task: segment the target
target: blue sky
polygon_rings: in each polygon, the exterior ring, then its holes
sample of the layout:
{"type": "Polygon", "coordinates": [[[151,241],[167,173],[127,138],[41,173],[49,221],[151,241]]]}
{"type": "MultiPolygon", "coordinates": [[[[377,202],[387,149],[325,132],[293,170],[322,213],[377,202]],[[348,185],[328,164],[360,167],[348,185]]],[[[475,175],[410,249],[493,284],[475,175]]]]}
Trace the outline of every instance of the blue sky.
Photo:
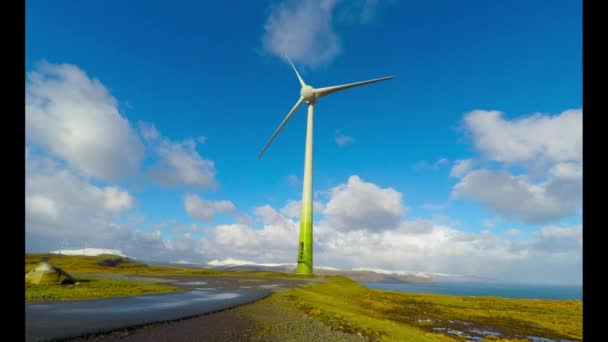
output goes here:
{"type": "MultiPolygon", "coordinates": [[[[350,259],[324,244],[342,234],[360,234],[336,228],[336,223],[362,219],[338,201],[339,185],[346,191],[371,183],[370,191],[390,188],[400,194],[399,209],[379,206],[374,214],[396,215],[404,222],[427,222],[486,241],[485,234],[511,252],[548,244],[554,247],[532,251],[546,254],[547,260],[568,254],[580,260],[580,246],[563,245],[560,239],[580,238],[581,220],[579,137],[569,133],[582,119],[582,3],[569,1],[452,2],[448,1],[303,1],[241,2],[238,6],[215,3],[177,2],[172,3],[101,1],[47,3],[33,0],[26,3],[26,76],[39,72],[43,79],[26,83],[36,96],[67,105],[51,109],[26,103],[26,120],[33,122],[26,131],[28,153],[36,160],[57,163],[57,172],[67,171],[77,181],[100,190],[117,187],[125,204],[103,218],[103,225],[121,226],[131,239],[148,232],[166,252],[162,258],[201,261],[231,258],[258,261],[291,262],[289,241],[268,256],[232,249],[241,243],[219,233],[218,227],[249,229],[262,247],[274,224],[297,237],[297,218],[279,214],[288,201],[301,198],[306,111],[302,107],[259,161],[256,155],[299,97],[299,84],[292,70],[278,55],[287,51],[306,82],[317,88],[395,74],[393,80],[341,92],[320,100],[315,112],[314,187],[322,207],[314,216],[319,225],[319,262],[331,267],[361,267],[446,273],[454,266],[438,261],[428,268],[403,256],[401,264],[371,258],[366,262],[350,259]],[[101,97],[85,95],[77,101],[53,89],[53,78],[58,76],[66,93],[95,78],[115,102],[104,103],[112,120],[105,129],[95,130],[97,114],[88,114],[101,97]],[[119,176],[91,169],[116,162],[129,169],[119,176]],[[473,162],[459,177],[449,175],[459,159],[473,162]],[[522,206],[521,200],[548,189],[562,189],[522,206]],[[170,232],[174,225],[198,227],[196,233],[170,232]],[[514,183],[488,193],[487,185],[503,181],[514,183]],[[561,183],[557,170],[564,170],[575,185],[561,183]],[[146,140],[143,126],[153,127],[158,137],[146,140]],[[203,201],[187,209],[186,197],[191,195],[203,201]],[[121,119],[129,124],[121,131],[110,128],[121,119]],[[508,189],[512,184],[522,184],[522,195],[508,189]],[[172,168],[182,162],[191,166],[188,172],[172,168]],[[56,127],[73,131],[64,140],[56,127]],[[337,143],[338,136],[351,138],[343,147],[337,143]],[[265,205],[275,213],[260,214],[265,205]],[[363,183],[348,181],[355,174],[363,183]],[[75,69],[59,71],[67,63],[75,69]],[[268,217],[277,214],[284,224],[268,217]],[[189,247],[177,248],[177,239],[189,247]],[[507,230],[520,231],[505,238],[507,230]],[[492,116],[491,111],[504,112],[501,116],[492,116]],[[81,123],[89,129],[77,130],[81,123]]],[[[42,185],[26,191],[26,237],[29,250],[58,249],[58,241],[70,240],[73,247],[81,245],[87,228],[57,223],[62,233],[39,213],[50,211],[61,221],[69,212],[90,219],[67,195],[42,185]],[[33,210],[44,203],[46,211],[33,210]]],[[[581,282],[581,265],[555,262],[543,279],[536,278],[530,261],[530,282],[581,282]]],[[[462,267],[462,272],[497,278],[509,277],[510,263],[501,274],[475,267],[462,267]]],[[[135,242],[121,247],[123,251],[146,259],[155,255],[135,242]]],[[[87,244],[110,248],[117,236],[109,234],[87,244]]],[[[386,235],[396,228],[362,227],[359,232],[386,235]]],[[[38,175],[29,158],[25,166],[32,178],[38,175]]],[[[431,253],[428,257],[448,258],[431,253]]]]}

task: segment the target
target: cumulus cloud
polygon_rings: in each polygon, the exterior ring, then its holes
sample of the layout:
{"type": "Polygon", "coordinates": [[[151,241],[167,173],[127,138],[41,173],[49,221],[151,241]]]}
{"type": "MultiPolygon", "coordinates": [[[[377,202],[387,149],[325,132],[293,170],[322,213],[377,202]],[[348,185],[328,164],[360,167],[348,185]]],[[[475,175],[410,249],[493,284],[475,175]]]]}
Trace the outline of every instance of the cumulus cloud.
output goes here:
{"type": "Polygon", "coordinates": [[[542,228],[534,234],[536,239],[534,243],[534,248],[540,251],[550,253],[567,253],[576,252],[582,250],[582,226],[570,227],[547,226],[542,228]]]}
{"type": "Polygon", "coordinates": [[[99,187],[91,184],[76,173],[63,167],[57,162],[47,157],[31,154],[26,161],[26,233],[53,239],[80,239],[84,238],[105,240],[121,234],[116,228],[114,221],[121,213],[130,208],[133,202],[132,196],[125,190],[115,187],[99,187]]]}
{"type": "Polygon", "coordinates": [[[262,40],[264,50],[276,56],[283,58],[283,54],[287,53],[291,59],[309,67],[316,67],[328,64],[341,52],[341,43],[336,28],[336,18],[339,23],[350,26],[369,23],[375,17],[378,10],[379,0],[356,0],[352,1],[324,0],[320,1],[312,0],[285,0],[275,6],[266,20],[262,40]]]}
{"type": "Polygon", "coordinates": [[[557,178],[560,178],[577,180],[582,178],[582,169],[581,164],[573,163],[558,163],[552,167],[550,171],[551,175],[557,178]]]}
{"type": "Polygon", "coordinates": [[[99,80],[90,77],[77,66],[69,64],[53,64],[42,61],[36,69],[28,74],[26,89],[26,138],[32,143],[38,144],[53,154],[65,160],[71,165],[87,175],[106,180],[116,180],[132,174],[136,172],[143,158],[143,146],[129,122],[119,111],[116,100],[99,80]]]}
{"type": "Polygon", "coordinates": [[[249,260],[256,263],[273,262],[294,262],[297,251],[297,243],[299,235],[299,228],[296,223],[281,216],[271,206],[263,206],[256,209],[257,216],[265,223],[263,229],[255,229],[250,225],[240,224],[220,225],[211,230],[208,238],[201,240],[201,247],[209,259],[222,259],[231,258],[249,260]]]}
{"type": "Polygon", "coordinates": [[[340,230],[374,230],[393,229],[398,227],[401,217],[408,209],[402,204],[402,194],[391,188],[381,188],[375,184],[363,181],[355,175],[350,177],[347,183],[337,186],[331,190],[331,199],[327,204],[324,213],[325,217],[334,228],[340,230]]]}
{"type": "Polygon", "coordinates": [[[582,157],[582,109],[570,109],[556,115],[535,114],[521,118],[510,120],[503,118],[503,113],[499,111],[476,110],[466,114],[464,120],[467,130],[472,134],[474,143],[479,150],[489,159],[505,163],[524,162],[539,159],[554,162],[581,161],[582,157]]]}
{"type": "Polygon", "coordinates": [[[174,241],[163,239],[159,229],[146,231],[144,223],[139,217],[128,216],[135,204],[135,199],[128,191],[117,186],[100,186],[92,184],[85,176],[50,157],[29,152],[26,159],[26,199],[25,203],[26,215],[25,220],[26,252],[46,252],[66,247],[75,248],[89,247],[121,250],[129,256],[144,260],[155,261],[175,260],[186,257],[200,259],[201,251],[198,247],[199,242],[186,235],[174,241]]]}
{"type": "Polygon", "coordinates": [[[462,177],[472,169],[473,165],[472,160],[470,159],[466,159],[462,160],[458,160],[454,162],[454,166],[452,168],[450,172],[450,177],[456,178],[460,178],[462,177]]]}
{"type": "Polygon", "coordinates": [[[516,176],[504,171],[495,171],[482,169],[470,172],[454,187],[453,194],[456,198],[461,196],[479,201],[508,219],[517,220],[532,224],[543,224],[564,217],[575,214],[580,203],[581,195],[579,182],[566,179],[553,179],[547,182],[536,184],[529,181],[526,176],[516,176]]]}
{"type": "Polygon", "coordinates": [[[546,224],[552,221],[575,214],[581,205],[582,191],[582,109],[570,109],[557,115],[535,114],[514,119],[505,119],[502,112],[496,111],[475,110],[465,115],[465,127],[470,134],[475,145],[488,160],[499,162],[501,170],[492,170],[484,169],[471,171],[473,165],[459,164],[454,166],[451,176],[462,179],[453,187],[453,196],[469,198],[478,201],[507,219],[516,220],[532,224],[546,224]],[[523,166],[530,175],[516,175],[507,170],[513,166],[523,166]]]}
{"type": "Polygon", "coordinates": [[[227,214],[233,214],[237,211],[235,205],[230,201],[224,200],[216,201],[212,201],[201,199],[199,196],[190,194],[185,196],[184,203],[185,209],[190,216],[198,220],[207,221],[212,219],[216,215],[220,213],[227,214]]]}
{"type": "Polygon", "coordinates": [[[288,0],[279,4],[273,9],[264,26],[263,46],[266,51],[282,58],[284,53],[288,54],[293,61],[312,67],[316,67],[331,62],[340,51],[340,42],[332,24],[332,12],[337,2],[336,0],[326,0],[322,1],[306,0],[300,1],[288,0]]]}
{"type": "MultiPolygon", "coordinates": [[[[396,228],[389,230],[338,230],[326,219],[314,226],[314,242],[315,264],[332,266],[343,269],[364,268],[377,268],[443,274],[456,274],[486,277],[498,280],[549,283],[581,283],[581,268],[580,227],[542,227],[531,238],[524,241],[514,241],[509,239],[517,234],[513,230],[504,238],[487,231],[479,233],[467,232],[428,220],[401,221],[396,228]]],[[[278,214],[274,208],[267,205],[255,210],[264,223],[262,230],[240,224],[218,226],[211,230],[211,236],[200,243],[210,258],[221,260],[232,258],[261,263],[292,263],[295,257],[299,232],[298,224],[278,214]]]]}
{"type": "Polygon", "coordinates": [[[343,134],[339,132],[336,132],[335,139],[336,144],[340,147],[342,147],[346,145],[354,142],[354,139],[351,137],[343,134]]]}
{"type": "MultiPolygon", "coordinates": [[[[298,218],[301,216],[302,202],[301,200],[289,200],[287,204],[283,208],[279,209],[281,214],[288,218],[298,218]]],[[[317,201],[313,201],[313,213],[322,213],[325,208],[322,203],[317,201]]]]}
{"type": "Polygon", "coordinates": [[[203,188],[215,188],[218,186],[215,178],[216,171],[215,164],[212,160],[205,159],[197,152],[197,140],[193,139],[189,139],[179,142],[174,141],[162,136],[153,124],[140,122],[139,126],[141,133],[151,146],[158,158],[158,163],[149,169],[149,174],[154,181],[160,184],[168,186],[176,186],[181,185],[198,187],[203,188]]]}
{"type": "Polygon", "coordinates": [[[518,229],[508,229],[505,233],[506,236],[511,237],[516,237],[521,235],[521,231],[518,229]]]}

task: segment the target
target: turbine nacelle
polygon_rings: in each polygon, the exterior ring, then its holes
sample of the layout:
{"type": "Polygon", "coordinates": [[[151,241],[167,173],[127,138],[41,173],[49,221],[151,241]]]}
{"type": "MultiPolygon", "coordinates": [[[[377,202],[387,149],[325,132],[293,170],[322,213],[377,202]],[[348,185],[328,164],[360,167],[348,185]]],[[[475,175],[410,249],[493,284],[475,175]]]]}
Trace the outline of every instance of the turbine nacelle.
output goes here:
{"type": "Polygon", "coordinates": [[[308,85],[303,85],[300,92],[301,97],[306,103],[310,105],[314,105],[315,104],[317,100],[317,96],[315,92],[315,89],[308,85]]]}
{"type": "Polygon", "coordinates": [[[287,55],[285,57],[292,67],[298,79],[301,86],[300,97],[291,110],[284,119],[258,155],[258,159],[263,154],[284,126],[290,119],[298,109],[303,102],[305,102],[310,106],[315,105],[318,99],[324,96],[326,96],[335,92],[363,85],[382,81],[394,78],[394,76],[385,77],[358,82],[333,86],[318,88],[314,88],[311,86],[306,84],[287,55]]]}

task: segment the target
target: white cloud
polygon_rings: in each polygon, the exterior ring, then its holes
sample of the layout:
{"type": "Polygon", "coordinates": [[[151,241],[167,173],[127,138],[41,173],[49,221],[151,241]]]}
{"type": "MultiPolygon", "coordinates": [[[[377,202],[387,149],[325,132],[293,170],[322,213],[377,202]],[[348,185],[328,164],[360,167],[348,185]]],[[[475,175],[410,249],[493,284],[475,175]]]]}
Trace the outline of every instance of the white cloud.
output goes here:
{"type": "MultiPolygon", "coordinates": [[[[473,275],[501,280],[552,283],[580,283],[582,275],[581,262],[582,242],[581,227],[542,227],[530,238],[513,240],[514,233],[499,236],[487,231],[476,233],[459,230],[446,224],[422,219],[406,221],[399,218],[393,229],[347,229],[334,225],[354,221],[353,225],[367,227],[367,222],[392,222],[396,213],[402,207],[400,194],[394,190],[365,182],[353,175],[348,182],[332,189],[327,207],[332,203],[335,209],[347,204],[344,200],[345,194],[352,198],[371,197],[370,201],[355,204],[377,205],[368,215],[372,218],[358,216],[349,211],[335,210],[332,218],[327,216],[314,226],[314,251],[315,265],[330,265],[339,269],[369,268],[389,270],[409,270],[408,273],[473,275]]],[[[159,230],[137,232],[132,226],[115,224],[116,213],[107,209],[102,196],[92,196],[87,187],[91,186],[74,174],[34,155],[27,166],[27,199],[37,195],[53,201],[58,212],[58,222],[50,221],[27,208],[26,228],[27,240],[31,244],[33,233],[39,241],[41,235],[55,237],[53,249],[58,249],[60,240],[68,238],[72,241],[88,241],[97,248],[117,249],[141,260],[197,260],[206,261],[231,259],[261,264],[293,264],[296,257],[299,225],[268,205],[256,207],[256,218],[264,224],[261,229],[253,228],[253,222],[222,225],[206,228],[205,238],[197,239],[192,238],[192,227],[184,225],[183,236],[169,240],[163,238],[159,230]],[[90,203],[82,205],[82,199],[90,203]]]]}
{"type": "Polygon", "coordinates": [[[567,227],[547,226],[542,228],[534,234],[536,239],[534,246],[537,250],[552,253],[562,253],[577,252],[582,250],[582,226],[572,227],[567,227]]]}
{"type": "Polygon", "coordinates": [[[470,172],[454,187],[453,194],[456,198],[462,196],[479,201],[508,219],[521,221],[532,224],[543,224],[564,217],[576,214],[581,197],[580,185],[578,181],[565,179],[553,179],[547,182],[538,184],[531,183],[525,176],[516,176],[504,171],[493,171],[484,169],[470,172]]]}
{"type": "Polygon", "coordinates": [[[99,187],[91,184],[74,172],[62,167],[56,161],[36,154],[31,154],[26,161],[26,233],[49,239],[61,240],[66,239],[79,239],[104,240],[120,236],[121,233],[114,221],[122,212],[130,208],[132,204],[132,197],[128,192],[116,187],[99,187]]]}
{"type": "Polygon", "coordinates": [[[26,198],[26,208],[29,208],[29,211],[34,215],[51,220],[57,219],[58,215],[58,211],[54,201],[50,199],[43,195],[36,194],[26,198]]]}
{"type": "Polygon", "coordinates": [[[125,210],[131,208],[133,202],[133,198],[128,192],[115,187],[110,186],[103,189],[104,205],[105,209],[111,211],[120,212],[125,210]]]}
{"type": "MultiPolygon", "coordinates": [[[[478,233],[466,232],[426,220],[401,221],[396,229],[379,231],[357,230],[344,231],[337,229],[325,220],[314,226],[314,245],[315,265],[331,265],[340,269],[367,268],[406,270],[410,273],[458,274],[493,278],[504,281],[516,280],[527,282],[556,283],[581,283],[581,268],[580,227],[567,227],[561,228],[543,227],[532,238],[525,241],[516,241],[498,236],[488,231],[478,233]]],[[[202,246],[213,259],[222,260],[232,258],[249,262],[284,264],[292,263],[295,257],[299,232],[297,223],[283,218],[270,206],[259,207],[258,215],[263,216],[264,228],[258,229],[244,225],[222,225],[213,229],[210,238],[202,242],[202,246]]]]}
{"type": "Polygon", "coordinates": [[[195,139],[187,139],[181,142],[176,142],[162,136],[152,124],[139,122],[140,130],[158,157],[159,162],[149,170],[152,179],[161,184],[169,186],[182,185],[199,187],[204,188],[217,188],[217,183],[215,177],[216,171],[214,162],[203,158],[196,149],[197,144],[195,139]]]}
{"type": "Polygon", "coordinates": [[[330,0],[284,0],[272,8],[270,14],[266,20],[262,40],[264,50],[283,59],[283,54],[287,53],[294,62],[298,62],[309,67],[316,67],[329,64],[341,51],[341,43],[335,25],[336,20],[339,24],[350,26],[369,23],[376,15],[379,5],[379,0],[354,0],[350,1],[330,0]]]}
{"type": "Polygon", "coordinates": [[[455,161],[454,165],[451,170],[450,173],[450,177],[456,178],[460,178],[462,177],[472,169],[473,165],[472,160],[470,159],[465,159],[463,160],[459,160],[455,161]]]}
{"type": "Polygon", "coordinates": [[[123,251],[110,249],[94,248],[87,248],[83,249],[63,249],[51,251],[48,253],[67,255],[77,255],[92,256],[96,256],[106,254],[118,255],[119,256],[126,257],[128,256],[121,252],[123,251]]]}
{"type": "Polygon", "coordinates": [[[324,213],[325,217],[335,229],[342,230],[358,230],[362,229],[373,230],[391,229],[396,228],[399,224],[401,217],[408,209],[403,206],[401,193],[391,188],[381,188],[374,184],[362,181],[358,176],[354,175],[349,178],[347,184],[343,184],[336,187],[331,190],[331,199],[327,204],[324,213]]]}
{"type": "Polygon", "coordinates": [[[340,147],[342,147],[348,144],[350,144],[354,142],[354,140],[352,137],[344,135],[344,134],[337,132],[335,136],[335,140],[336,144],[340,147]]]}
{"type": "Polygon", "coordinates": [[[316,67],[331,62],[340,51],[340,42],[332,23],[332,12],[337,2],[336,0],[325,0],[321,1],[309,0],[288,0],[279,4],[273,9],[264,26],[263,46],[266,51],[276,56],[283,58],[283,54],[287,53],[293,61],[312,67],[316,67]]]}
{"type": "Polygon", "coordinates": [[[186,249],[189,237],[173,242],[163,239],[159,230],[149,231],[140,231],[144,223],[136,215],[135,220],[127,215],[133,207],[134,199],[130,193],[116,186],[99,186],[91,184],[83,175],[50,158],[29,151],[26,161],[26,215],[25,220],[26,252],[46,252],[68,247],[77,248],[88,246],[87,252],[95,251],[93,248],[119,250],[132,257],[145,260],[173,260],[200,254],[194,242],[190,242],[191,248],[186,249]]]}
{"type": "Polygon", "coordinates": [[[32,142],[40,145],[55,155],[63,159],[87,175],[107,180],[116,180],[136,172],[143,157],[143,145],[131,127],[128,120],[118,111],[117,101],[99,80],[91,78],[77,66],[68,64],[52,64],[43,62],[33,71],[29,73],[26,88],[26,138],[32,142]]]}
{"type": "Polygon", "coordinates": [[[563,112],[558,115],[550,115],[536,114],[517,119],[509,120],[503,118],[503,113],[498,111],[475,110],[465,115],[464,121],[468,131],[472,134],[475,145],[483,152],[486,157],[492,160],[509,163],[518,162],[526,162],[536,159],[541,159],[550,162],[562,162],[573,161],[580,162],[582,158],[582,109],[571,109],[563,112]]]}
{"type": "Polygon", "coordinates": [[[582,168],[581,164],[573,163],[559,163],[551,168],[550,172],[554,177],[559,178],[572,179],[577,180],[582,178],[582,168]]]}
{"type": "MultiPolygon", "coordinates": [[[[279,210],[281,214],[288,218],[298,218],[301,216],[302,202],[301,200],[289,200],[287,204],[279,210]]],[[[322,213],[325,208],[322,203],[317,201],[313,201],[313,211],[316,213],[322,213]]]]}
{"type": "Polygon", "coordinates": [[[462,179],[453,189],[453,195],[466,197],[480,202],[507,219],[521,221],[532,224],[545,224],[558,219],[576,214],[582,203],[582,109],[570,109],[556,115],[535,114],[514,119],[505,119],[502,112],[478,110],[466,114],[464,120],[467,131],[471,134],[474,144],[488,160],[500,162],[500,170],[478,170],[472,171],[470,166],[457,170],[455,166],[451,175],[462,179]],[[508,168],[522,165],[528,174],[514,175],[508,168]]]}
{"type": "Polygon", "coordinates": [[[211,220],[216,215],[220,213],[227,214],[233,214],[237,211],[235,205],[230,201],[223,200],[217,201],[211,201],[202,199],[196,195],[185,195],[184,204],[185,209],[191,217],[199,220],[206,221],[211,220]]]}
{"type": "Polygon", "coordinates": [[[517,229],[508,229],[505,233],[506,236],[509,237],[516,237],[521,235],[521,231],[517,229]]]}

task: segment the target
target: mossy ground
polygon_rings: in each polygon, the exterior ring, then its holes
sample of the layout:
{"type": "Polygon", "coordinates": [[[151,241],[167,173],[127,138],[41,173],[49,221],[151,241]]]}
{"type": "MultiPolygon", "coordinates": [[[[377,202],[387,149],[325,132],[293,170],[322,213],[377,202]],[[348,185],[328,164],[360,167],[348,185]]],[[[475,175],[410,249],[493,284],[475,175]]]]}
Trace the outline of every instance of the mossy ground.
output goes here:
{"type": "Polygon", "coordinates": [[[25,292],[25,304],[77,300],[92,299],[140,295],[158,293],[162,293],[178,291],[180,289],[172,286],[157,284],[141,284],[132,282],[106,279],[76,279],[80,282],[75,285],[26,285],[25,292]]]}
{"type": "Polygon", "coordinates": [[[434,332],[433,328],[449,328],[461,331],[473,329],[496,331],[501,333],[501,339],[486,337],[487,340],[515,340],[527,341],[524,336],[536,336],[555,339],[582,340],[582,300],[545,300],[511,299],[495,297],[473,297],[427,294],[402,293],[369,289],[345,277],[327,277],[328,282],[289,290],[276,294],[272,298],[287,305],[294,306],[311,316],[339,330],[351,333],[360,333],[372,340],[407,341],[450,341],[463,339],[454,335],[448,336],[434,332]]]}

